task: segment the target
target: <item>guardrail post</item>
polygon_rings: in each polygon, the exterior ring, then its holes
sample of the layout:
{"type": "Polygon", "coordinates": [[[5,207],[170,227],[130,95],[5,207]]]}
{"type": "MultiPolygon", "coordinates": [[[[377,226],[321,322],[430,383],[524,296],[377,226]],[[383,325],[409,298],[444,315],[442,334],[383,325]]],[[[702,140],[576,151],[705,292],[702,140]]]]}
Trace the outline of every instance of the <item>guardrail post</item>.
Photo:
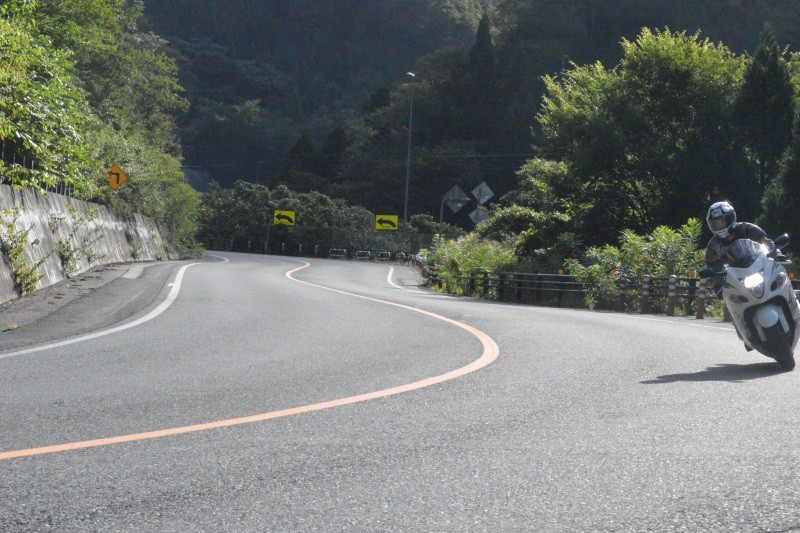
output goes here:
{"type": "Polygon", "coordinates": [[[473,272],[472,271],[469,275],[468,286],[468,290],[470,295],[472,295],[475,293],[476,285],[475,273],[473,272]]]}
{"type": "Polygon", "coordinates": [[[497,301],[504,301],[505,292],[506,278],[506,273],[500,273],[498,277],[498,284],[497,301]]]}
{"type": "Polygon", "coordinates": [[[640,306],[640,313],[643,314],[647,313],[649,311],[650,285],[651,278],[648,274],[642,277],[642,290],[640,306]]]}
{"type": "Polygon", "coordinates": [[[521,277],[514,275],[515,297],[515,302],[522,302],[522,289],[523,291],[522,285],[524,282],[524,278],[519,278],[521,277]]]}
{"type": "Polygon", "coordinates": [[[691,306],[694,302],[697,291],[697,278],[690,278],[688,281],[687,295],[687,299],[685,307],[685,314],[688,316],[691,312],[691,306]]]}
{"type": "Polygon", "coordinates": [[[668,279],[668,295],[667,316],[674,316],[675,312],[675,305],[676,291],[677,277],[674,275],[670,275],[668,279]]]}
{"type": "Polygon", "coordinates": [[[625,304],[627,288],[623,283],[619,287],[617,306],[617,312],[625,312],[625,304]]]}
{"type": "Polygon", "coordinates": [[[557,298],[557,302],[559,307],[563,307],[563,295],[562,280],[563,278],[561,274],[559,274],[556,279],[557,298]]]}
{"type": "Polygon", "coordinates": [[[705,303],[707,288],[707,280],[700,280],[697,296],[697,302],[696,319],[704,319],[705,303]]]}

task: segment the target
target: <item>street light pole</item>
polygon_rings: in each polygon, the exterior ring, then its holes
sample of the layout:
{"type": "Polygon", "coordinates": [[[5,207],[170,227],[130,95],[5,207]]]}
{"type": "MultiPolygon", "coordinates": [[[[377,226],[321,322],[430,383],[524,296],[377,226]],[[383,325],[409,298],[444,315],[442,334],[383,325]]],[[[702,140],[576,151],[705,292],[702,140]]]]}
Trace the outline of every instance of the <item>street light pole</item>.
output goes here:
{"type": "MultiPolygon", "coordinates": [[[[408,129],[407,160],[405,183],[404,205],[403,224],[404,233],[407,233],[408,225],[408,208],[409,192],[410,170],[412,138],[413,110],[414,87],[412,83],[410,97],[409,123],[408,129]]],[[[407,75],[414,78],[415,74],[412,72],[408,72],[407,75]]]]}

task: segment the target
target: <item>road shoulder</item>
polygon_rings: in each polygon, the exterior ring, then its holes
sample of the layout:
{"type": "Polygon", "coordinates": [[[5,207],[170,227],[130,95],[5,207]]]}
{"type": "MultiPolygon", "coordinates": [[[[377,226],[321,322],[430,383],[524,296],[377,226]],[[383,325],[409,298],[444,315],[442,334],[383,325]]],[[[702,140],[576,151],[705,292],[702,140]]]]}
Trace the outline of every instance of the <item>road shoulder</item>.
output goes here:
{"type": "Polygon", "coordinates": [[[68,279],[20,298],[0,304],[0,351],[8,350],[72,337],[115,325],[148,308],[166,287],[173,272],[187,261],[164,261],[148,263],[124,263],[100,266],[90,270],[72,279],[68,279]]]}

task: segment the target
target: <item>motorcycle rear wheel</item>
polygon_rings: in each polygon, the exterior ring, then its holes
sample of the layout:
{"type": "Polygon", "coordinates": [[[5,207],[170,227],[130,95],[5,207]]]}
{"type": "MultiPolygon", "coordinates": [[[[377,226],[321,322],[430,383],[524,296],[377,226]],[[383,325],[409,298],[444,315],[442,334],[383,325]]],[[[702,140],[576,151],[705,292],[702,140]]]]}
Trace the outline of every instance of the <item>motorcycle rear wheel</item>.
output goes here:
{"type": "Polygon", "coordinates": [[[763,331],[767,339],[767,343],[774,351],[772,355],[779,364],[782,370],[787,371],[793,370],[795,366],[795,361],[791,345],[787,337],[780,324],[777,324],[763,331]]]}

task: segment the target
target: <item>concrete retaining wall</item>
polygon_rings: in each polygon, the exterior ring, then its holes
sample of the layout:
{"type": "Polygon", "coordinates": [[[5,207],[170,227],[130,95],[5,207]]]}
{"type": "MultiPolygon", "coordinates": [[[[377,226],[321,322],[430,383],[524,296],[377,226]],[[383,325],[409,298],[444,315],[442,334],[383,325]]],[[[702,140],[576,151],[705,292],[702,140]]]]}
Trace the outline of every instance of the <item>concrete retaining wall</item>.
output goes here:
{"type": "MultiPolygon", "coordinates": [[[[28,232],[24,256],[31,266],[39,264],[38,269],[42,276],[37,285],[37,290],[69,277],[73,277],[97,265],[136,261],[148,261],[166,259],[168,255],[166,244],[155,225],[143,216],[136,215],[131,219],[124,220],[112,214],[107,207],[70,198],[54,193],[43,196],[28,189],[14,189],[6,185],[0,185],[0,239],[8,239],[6,224],[13,222],[14,232],[28,232]],[[71,252],[73,260],[71,265],[65,263],[56,248],[61,240],[61,250],[71,252]],[[19,207],[19,214],[15,219],[9,210],[19,207]]],[[[18,297],[7,253],[0,253],[0,303],[18,297]]]]}

